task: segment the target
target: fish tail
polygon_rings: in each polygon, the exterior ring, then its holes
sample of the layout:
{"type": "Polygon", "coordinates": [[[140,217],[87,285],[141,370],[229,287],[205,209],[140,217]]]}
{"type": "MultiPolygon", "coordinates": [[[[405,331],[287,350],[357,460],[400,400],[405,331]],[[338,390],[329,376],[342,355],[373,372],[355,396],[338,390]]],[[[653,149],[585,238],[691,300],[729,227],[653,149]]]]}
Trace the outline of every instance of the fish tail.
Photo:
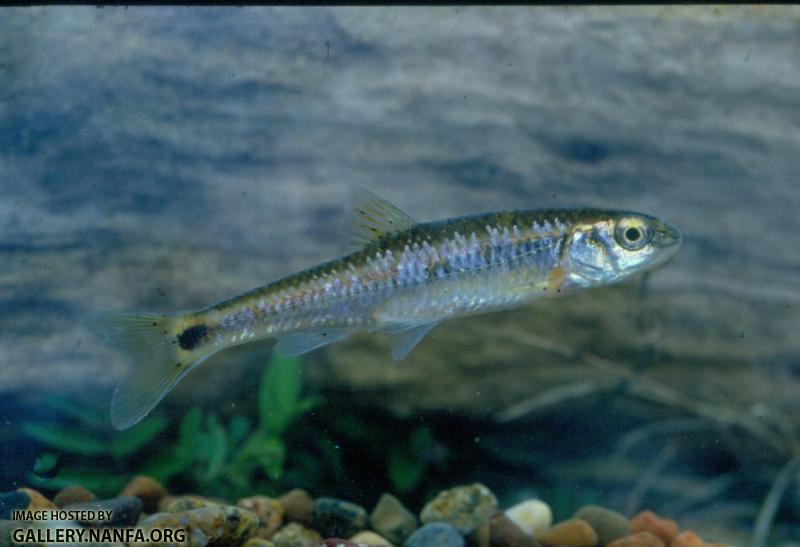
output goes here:
{"type": "Polygon", "coordinates": [[[111,404],[111,422],[117,430],[127,429],[142,420],[188,372],[204,361],[208,355],[182,348],[181,315],[137,314],[125,314],[107,313],[94,318],[94,324],[120,349],[128,355],[131,367],[127,375],[115,388],[111,404]]]}

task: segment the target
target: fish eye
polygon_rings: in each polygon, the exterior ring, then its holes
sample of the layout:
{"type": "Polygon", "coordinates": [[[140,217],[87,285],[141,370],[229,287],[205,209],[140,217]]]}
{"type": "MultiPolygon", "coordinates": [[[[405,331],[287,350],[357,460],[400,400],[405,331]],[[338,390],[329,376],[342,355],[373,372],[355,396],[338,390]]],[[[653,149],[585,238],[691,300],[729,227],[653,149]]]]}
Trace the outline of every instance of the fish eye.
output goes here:
{"type": "Polygon", "coordinates": [[[647,228],[640,219],[626,219],[618,223],[615,233],[615,237],[619,245],[628,250],[636,250],[641,248],[649,241],[649,234],[647,228]]]}
{"type": "Polygon", "coordinates": [[[638,228],[634,227],[630,227],[625,230],[624,234],[627,241],[631,243],[634,243],[639,240],[642,236],[641,232],[638,228]]]}

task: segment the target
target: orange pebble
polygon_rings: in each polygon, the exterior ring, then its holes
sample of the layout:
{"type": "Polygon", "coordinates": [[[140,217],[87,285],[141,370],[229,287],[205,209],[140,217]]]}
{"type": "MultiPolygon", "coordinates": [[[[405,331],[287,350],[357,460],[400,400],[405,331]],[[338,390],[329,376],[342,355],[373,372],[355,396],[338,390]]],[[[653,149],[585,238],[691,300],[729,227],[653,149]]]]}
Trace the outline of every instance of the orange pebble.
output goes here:
{"type": "Polygon", "coordinates": [[[548,547],[555,547],[565,545],[573,547],[595,547],[598,543],[598,537],[594,529],[585,521],[581,519],[571,519],[557,524],[543,532],[537,533],[536,538],[540,543],[548,547]]]}
{"type": "Polygon", "coordinates": [[[691,531],[684,531],[674,537],[672,541],[669,545],[669,547],[705,547],[705,544],[699,536],[691,531]]]}
{"type": "Polygon", "coordinates": [[[650,511],[642,511],[632,519],[629,524],[632,533],[646,531],[659,537],[664,543],[668,544],[678,535],[679,529],[677,523],[672,520],[663,518],[650,511]]]}
{"type": "Polygon", "coordinates": [[[623,538],[620,538],[607,545],[607,547],[665,547],[665,543],[657,536],[647,531],[642,531],[623,538]]]}

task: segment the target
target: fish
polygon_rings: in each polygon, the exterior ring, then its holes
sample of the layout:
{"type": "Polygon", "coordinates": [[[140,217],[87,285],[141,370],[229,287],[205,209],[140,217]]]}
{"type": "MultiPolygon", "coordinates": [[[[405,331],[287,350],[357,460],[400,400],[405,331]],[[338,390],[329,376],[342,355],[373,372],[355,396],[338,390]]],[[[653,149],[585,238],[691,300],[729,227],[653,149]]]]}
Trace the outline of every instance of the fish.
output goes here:
{"type": "Polygon", "coordinates": [[[343,256],[267,284],[200,310],[163,314],[141,313],[105,313],[98,325],[132,361],[128,375],[114,388],[110,418],[115,429],[124,430],[141,421],[181,379],[212,355],[226,348],[265,339],[275,339],[275,351],[282,356],[300,355],[360,333],[386,333],[392,358],[402,360],[442,320],[510,309],[533,301],[615,283],[660,265],[675,254],[682,240],[679,230],[654,216],[630,211],[583,208],[513,210],[478,214],[430,222],[419,222],[389,202],[360,186],[351,184],[340,239],[348,250],[343,256]]]}

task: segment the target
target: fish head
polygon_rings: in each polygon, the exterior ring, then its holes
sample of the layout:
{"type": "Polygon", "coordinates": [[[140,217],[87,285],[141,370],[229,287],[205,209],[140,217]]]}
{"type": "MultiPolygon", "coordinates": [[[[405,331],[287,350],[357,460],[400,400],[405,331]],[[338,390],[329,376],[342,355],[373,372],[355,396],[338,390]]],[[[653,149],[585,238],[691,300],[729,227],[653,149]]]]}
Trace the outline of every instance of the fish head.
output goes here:
{"type": "Polygon", "coordinates": [[[565,268],[573,285],[588,287],[617,282],[637,273],[651,269],[663,263],[675,254],[682,241],[680,232],[674,227],[655,217],[645,214],[623,211],[593,211],[586,214],[587,218],[576,223],[572,228],[565,255],[565,268]]]}

